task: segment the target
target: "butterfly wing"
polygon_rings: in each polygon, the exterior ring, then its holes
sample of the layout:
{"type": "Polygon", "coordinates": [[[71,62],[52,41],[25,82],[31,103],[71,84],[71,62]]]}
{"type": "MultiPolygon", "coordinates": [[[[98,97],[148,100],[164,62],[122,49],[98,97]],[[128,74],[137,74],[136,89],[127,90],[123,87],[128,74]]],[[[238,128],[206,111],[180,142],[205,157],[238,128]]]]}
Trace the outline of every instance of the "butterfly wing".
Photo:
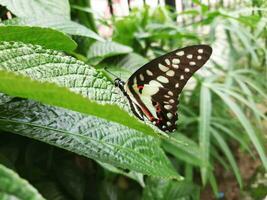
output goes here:
{"type": "Polygon", "coordinates": [[[159,128],[164,131],[172,131],[176,129],[177,113],[178,97],[187,82],[197,70],[201,68],[207,61],[211,55],[212,51],[211,47],[204,45],[195,45],[176,50],[159,57],[146,64],[135,72],[128,80],[125,86],[125,90],[133,102],[144,114],[152,122],[159,128]]]}

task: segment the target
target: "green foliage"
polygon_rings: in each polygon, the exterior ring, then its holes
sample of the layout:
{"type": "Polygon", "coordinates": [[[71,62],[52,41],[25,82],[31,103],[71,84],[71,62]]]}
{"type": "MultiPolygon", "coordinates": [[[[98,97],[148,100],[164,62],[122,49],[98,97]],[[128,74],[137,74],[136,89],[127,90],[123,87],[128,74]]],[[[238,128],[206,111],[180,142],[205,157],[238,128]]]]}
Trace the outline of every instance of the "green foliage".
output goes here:
{"type": "Polygon", "coordinates": [[[0,198],[4,200],[7,199],[12,199],[31,200],[44,200],[44,198],[39,194],[37,190],[30,185],[27,181],[19,177],[16,173],[11,170],[0,164],[0,198]]]}
{"type": "Polygon", "coordinates": [[[30,27],[18,26],[0,26],[0,41],[20,41],[24,43],[35,44],[40,45],[44,47],[49,49],[60,50],[70,52],[74,50],[77,46],[77,45],[74,40],[73,41],[70,37],[63,33],[52,29],[50,28],[30,27]]]}
{"type": "Polygon", "coordinates": [[[70,7],[68,1],[69,0],[63,0],[59,1],[55,0],[49,1],[45,1],[17,0],[0,0],[0,4],[4,6],[18,17],[25,17],[36,16],[44,18],[51,15],[65,18],[70,19],[70,7]]]}
{"type": "Polygon", "coordinates": [[[39,27],[52,28],[65,33],[68,34],[72,35],[81,36],[94,39],[97,40],[104,41],[103,38],[91,30],[84,26],[75,22],[69,20],[65,18],[58,18],[55,22],[55,16],[49,16],[45,18],[32,17],[24,18],[16,18],[9,20],[8,20],[3,23],[7,25],[26,26],[35,26],[39,27]]]}
{"type": "MultiPolygon", "coordinates": [[[[139,126],[144,128],[143,131],[148,133],[149,128],[124,112],[118,107],[111,105],[112,99],[120,99],[114,94],[112,94],[112,85],[105,83],[103,76],[101,84],[101,76],[93,69],[69,57],[57,55],[56,52],[44,50],[39,47],[29,46],[16,43],[3,43],[0,47],[0,57],[2,69],[11,70],[15,70],[22,73],[26,68],[28,76],[42,80],[42,78],[50,78],[50,82],[55,82],[73,89],[81,87],[73,79],[76,75],[80,79],[82,75],[92,82],[83,82],[86,86],[94,91],[94,100],[100,103],[104,101],[110,105],[103,105],[87,100],[83,97],[53,84],[43,83],[32,81],[27,78],[0,71],[0,75],[1,82],[0,87],[1,91],[13,96],[21,97],[38,100],[44,103],[68,108],[85,113],[93,115],[113,121],[122,122],[121,117],[127,124],[135,129],[139,126]],[[60,72],[66,71],[65,77],[71,76],[72,82],[65,79],[65,83],[74,85],[65,85],[60,82],[57,77],[63,78],[62,72],[59,76],[51,71],[55,64],[62,67],[60,72]],[[36,73],[37,68],[34,62],[27,61],[26,56],[30,54],[30,60],[38,62],[43,59],[43,63],[38,63],[38,68],[43,66],[47,67],[43,71],[47,75],[43,76],[36,73]],[[12,60],[12,56],[16,59],[17,55],[26,57],[21,61],[19,66],[16,61],[12,60]],[[65,67],[81,74],[69,74],[70,70],[64,69],[65,67]],[[9,51],[9,59],[5,61],[6,55],[5,51],[9,51]],[[14,82],[18,83],[17,87],[13,87],[14,82]],[[14,55],[10,51],[11,47],[14,51],[14,55]],[[113,112],[121,113],[115,116],[113,112]],[[96,76],[99,80],[94,80],[96,76]],[[35,57],[34,53],[28,54],[35,51],[35,57]],[[35,68],[31,71],[31,67],[35,68]],[[101,86],[104,89],[100,90],[101,86]],[[98,95],[96,93],[103,93],[98,95]]],[[[116,165],[123,168],[132,169],[136,171],[157,176],[179,178],[168,163],[162,154],[162,158],[153,158],[152,156],[155,151],[156,147],[150,148],[150,155],[145,150],[149,143],[145,145],[145,136],[142,140],[142,134],[128,129],[129,134],[120,134],[125,131],[118,129],[112,129],[110,124],[105,120],[103,129],[104,133],[114,141],[114,145],[104,140],[99,128],[98,133],[102,136],[94,135],[88,138],[75,134],[69,138],[70,133],[63,133],[65,140],[61,141],[56,141],[59,135],[52,132],[46,136],[36,135],[36,139],[59,146],[94,159],[116,165]],[[141,150],[139,154],[137,150],[133,150],[117,141],[123,141],[129,145],[141,150]],[[84,143],[88,147],[82,150],[80,145],[78,149],[72,148],[80,143],[84,143]],[[109,127],[111,132],[115,132],[115,136],[107,131],[105,127],[109,127]],[[80,139],[72,144],[73,138],[80,139]],[[141,136],[140,143],[136,143],[141,136]],[[104,153],[97,149],[104,149],[104,153]],[[135,136],[134,132],[141,135],[135,136]],[[88,146],[92,149],[89,152],[88,146]],[[150,165],[153,162],[159,163],[150,165]],[[57,136],[54,138],[49,135],[57,136]],[[109,152],[107,156],[105,152],[109,152]],[[140,162],[140,165],[135,162],[140,162]],[[117,139],[112,137],[118,137],[117,139]],[[110,158],[114,155],[114,158],[110,158]]],[[[12,115],[9,110],[3,108],[1,113],[3,114],[3,122],[1,129],[6,130],[5,126],[9,126],[14,123],[4,117],[12,115]]],[[[101,127],[101,122],[91,120],[97,127],[101,127]]],[[[22,135],[23,131],[14,132],[22,135]]],[[[63,128],[59,128],[59,134],[63,128]]],[[[30,132],[26,131],[25,136],[30,132]]],[[[13,130],[18,129],[14,127],[13,130]]],[[[27,124],[33,120],[30,120],[27,124]]]]}
{"type": "Polygon", "coordinates": [[[111,42],[107,41],[108,42],[95,42],[95,43],[91,45],[90,49],[88,50],[87,57],[89,60],[94,59],[102,60],[106,58],[118,55],[127,54],[132,52],[132,48],[129,47],[115,42],[111,42]]]}
{"type": "MultiPolygon", "coordinates": [[[[16,18],[2,21],[0,32],[0,63],[0,91],[6,94],[0,94],[0,129],[8,134],[13,139],[0,140],[0,163],[19,172],[37,188],[48,199],[126,199],[199,199],[201,185],[210,184],[215,196],[218,197],[219,185],[217,166],[221,165],[223,172],[232,171],[241,189],[245,184],[237,155],[239,151],[252,155],[256,152],[261,161],[263,169],[267,169],[265,128],[262,123],[267,120],[266,114],[262,107],[266,109],[266,72],[267,68],[266,35],[266,4],[262,1],[245,2],[239,5],[240,10],[220,8],[215,10],[197,0],[192,2],[199,7],[177,14],[162,6],[155,8],[145,6],[141,9],[133,9],[128,16],[94,20],[94,13],[90,7],[90,3],[86,4],[81,1],[14,1],[0,0],[0,5],[6,6],[16,18]],[[200,43],[212,45],[214,52],[209,63],[194,76],[180,97],[178,129],[171,137],[157,134],[149,125],[141,122],[132,116],[127,101],[108,79],[115,79],[105,72],[104,67],[125,80],[136,70],[151,59],[177,48],[200,43]],[[110,26],[113,30],[113,36],[106,41],[97,34],[97,25],[110,26]],[[23,139],[16,134],[28,137],[29,146],[35,144],[33,148],[18,150],[17,146],[24,147],[23,139]],[[86,168],[83,162],[74,162],[78,155],[86,156],[86,162],[90,167],[86,168]],[[186,181],[180,182],[174,180],[155,178],[150,176],[181,179],[177,172],[183,176],[186,181]],[[38,140],[47,144],[44,150],[32,140],[38,140]],[[64,149],[74,153],[74,160],[65,150],[57,157],[59,149],[64,149]],[[59,52],[47,49],[61,50],[77,58],[71,57],[59,52]],[[176,24],[177,17],[184,22],[176,24]],[[73,40],[65,34],[74,35],[73,40]],[[84,171],[92,173],[84,175],[84,171]],[[79,59],[91,65],[84,64],[79,59]]],[[[0,192],[2,198],[9,198],[0,192]]]]}
{"type": "Polygon", "coordinates": [[[152,178],[147,181],[148,186],[145,189],[143,195],[143,200],[149,200],[153,199],[160,200],[170,199],[183,200],[192,200],[199,199],[199,188],[191,183],[183,182],[176,182],[152,178]]]}
{"type": "Polygon", "coordinates": [[[44,27],[53,28],[68,34],[82,36],[94,39],[103,41],[103,39],[97,34],[91,30],[84,26],[75,22],[70,20],[70,8],[68,0],[63,0],[57,1],[55,0],[47,2],[43,1],[35,1],[27,0],[27,2],[20,0],[18,1],[0,0],[0,5],[6,6],[11,12],[17,16],[17,18],[3,22],[8,25],[36,26],[40,27],[44,27]]]}
{"type": "Polygon", "coordinates": [[[5,43],[0,43],[0,69],[10,71],[15,71],[39,81],[49,81],[70,89],[75,92],[82,95],[71,93],[67,90],[51,84],[41,84],[22,77],[16,76],[2,72],[1,75],[1,91],[13,96],[17,96],[37,100],[48,104],[67,108],[85,113],[90,114],[120,123],[130,127],[153,135],[154,131],[150,128],[118,107],[125,108],[128,112],[127,104],[120,94],[118,95],[112,83],[107,81],[106,78],[94,69],[73,58],[65,56],[57,52],[45,50],[37,46],[31,46],[18,43],[5,43]],[[18,87],[13,87],[14,81],[18,82],[18,87]],[[82,96],[90,98],[91,102],[82,97],[82,96]],[[113,115],[114,111],[119,115],[113,115]],[[104,103],[109,105],[103,105],[104,103]]]}
{"type": "Polygon", "coordinates": [[[22,100],[18,101],[14,100],[1,106],[0,119],[1,129],[29,137],[74,152],[78,154],[117,166],[121,168],[133,170],[145,174],[169,178],[179,178],[162,151],[159,146],[159,142],[152,137],[111,122],[91,116],[87,116],[77,113],[49,106],[42,105],[31,101],[22,100]]]}

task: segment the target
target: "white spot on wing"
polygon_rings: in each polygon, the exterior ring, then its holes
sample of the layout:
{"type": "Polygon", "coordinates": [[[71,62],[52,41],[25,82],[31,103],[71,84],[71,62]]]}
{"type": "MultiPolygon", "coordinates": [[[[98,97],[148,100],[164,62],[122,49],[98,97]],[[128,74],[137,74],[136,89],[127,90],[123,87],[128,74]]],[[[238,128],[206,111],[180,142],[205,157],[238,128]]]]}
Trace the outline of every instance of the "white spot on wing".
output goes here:
{"type": "Polygon", "coordinates": [[[184,79],[184,75],[181,75],[180,78],[180,80],[183,80],[184,79]]]}
{"type": "Polygon", "coordinates": [[[178,56],[183,56],[184,55],[184,51],[180,51],[175,54],[178,56]]]}
{"type": "Polygon", "coordinates": [[[188,72],[191,70],[189,68],[184,68],[186,69],[183,71],[188,72]]]}
{"type": "Polygon", "coordinates": [[[156,80],[152,80],[149,82],[149,86],[154,87],[163,87],[163,85],[157,81],[156,80]]]}
{"type": "Polygon", "coordinates": [[[179,83],[176,83],[175,88],[178,88],[179,87],[179,83]]]}
{"type": "Polygon", "coordinates": [[[173,62],[171,63],[178,64],[180,63],[180,59],[175,58],[171,61],[173,62]]]}
{"type": "Polygon", "coordinates": [[[173,114],[171,113],[167,113],[167,116],[170,120],[173,116],[173,114]]]}
{"type": "Polygon", "coordinates": [[[192,54],[188,54],[187,57],[188,59],[192,59],[193,57],[193,55],[192,54]]]}
{"type": "Polygon", "coordinates": [[[178,69],[179,67],[180,66],[176,64],[172,64],[173,68],[178,69]]]}
{"type": "Polygon", "coordinates": [[[143,74],[140,74],[139,76],[141,81],[144,81],[144,78],[143,74]]]}
{"type": "Polygon", "coordinates": [[[174,101],[175,100],[171,99],[170,98],[169,103],[174,103],[174,101]]]}
{"type": "Polygon", "coordinates": [[[170,98],[170,96],[168,95],[164,95],[165,98],[170,98]]]}
{"type": "Polygon", "coordinates": [[[164,105],[164,108],[168,110],[172,108],[172,106],[170,105],[164,105]]]}
{"type": "Polygon", "coordinates": [[[198,55],[197,58],[199,60],[203,59],[202,58],[202,56],[198,55]]]}
{"type": "Polygon", "coordinates": [[[172,77],[176,74],[175,73],[173,70],[170,70],[166,72],[166,75],[172,77]]]}
{"type": "Polygon", "coordinates": [[[158,76],[157,79],[159,81],[163,83],[168,83],[169,81],[166,77],[162,76],[158,76]]]}
{"type": "Polygon", "coordinates": [[[170,65],[170,60],[169,59],[165,59],[165,63],[168,65],[170,65]]]}
{"type": "Polygon", "coordinates": [[[169,68],[159,63],[159,65],[158,66],[161,71],[166,72],[168,69],[169,71],[169,68]]]}
{"type": "Polygon", "coordinates": [[[142,91],[142,95],[150,96],[156,94],[159,90],[160,87],[163,87],[163,85],[157,81],[156,80],[152,80],[147,84],[149,85],[145,84],[143,89],[142,91]]]}
{"type": "Polygon", "coordinates": [[[198,49],[198,53],[202,54],[204,51],[203,49],[198,49]]]}
{"type": "Polygon", "coordinates": [[[172,96],[173,96],[173,92],[172,91],[168,91],[168,94],[172,96]]]}
{"type": "Polygon", "coordinates": [[[146,70],[147,75],[152,76],[153,76],[153,74],[150,70],[146,70]]]}
{"type": "Polygon", "coordinates": [[[171,126],[171,122],[167,121],[167,126],[171,126]]]}
{"type": "Polygon", "coordinates": [[[194,66],[192,65],[196,65],[196,62],[192,61],[188,63],[190,64],[188,65],[194,66]]]}

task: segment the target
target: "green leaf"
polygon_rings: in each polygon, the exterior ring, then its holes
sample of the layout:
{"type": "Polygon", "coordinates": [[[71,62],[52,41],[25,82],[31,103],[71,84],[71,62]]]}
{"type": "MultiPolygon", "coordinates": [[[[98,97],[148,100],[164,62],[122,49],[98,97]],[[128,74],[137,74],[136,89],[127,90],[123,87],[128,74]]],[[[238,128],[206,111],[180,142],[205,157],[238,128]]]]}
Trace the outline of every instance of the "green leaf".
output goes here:
{"type": "Polygon", "coordinates": [[[102,167],[114,173],[121,174],[136,181],[143,187],[145,187],[144,179],[144,175],[140,173],[132,171],[128,172],[126,172],[109,164],[100,162],[98,162],[102,167]]]}
{"type": "Polygon", "coordinates": [[[91,45],[91,46],[87,54],[87,56],[89,59],[96,58],[101,58],[101,60],[106,59],[104,58],[111,57],[117,55],[126,54],[132,52],[132,48],[115,42],[110,41],[102,42],[101,42],[98,41],[91,45]]]}
{"type": "Polygon", "coordinates": [[[59,50],[66,51],[73,51],[77,46],[76,42],[70,38],[70,37],[63,33],[52,29],[50,28],[30,27],[16,26],[0,26],[0,41],[20,41],[24,43],[37,44],[49,49],[59,50]]]}
{"type": "Polygon", "coordinates": [[[199,147],[198,146],[194,141],[181,134],[176,134],[172,136],[179,141],[184,141],[182,142],[188,145],[183,145],[176,142],[168,141],[163,141],[163,147],[165,151],[171,154],[176,157],[176,158],[187,162],[194,165],[198,166],[202,166],[202,159],[199,147]]]}
{"type": "Polygon", "coordinates": [[[37,190],[30,185],[27,181],[21,178],[13,171],[0,164],[0,195],[1,199],[5,199],[3,198],[5,195],[7,199],[12,199],[13,198],[11,197],[23,200],[44,200],[44,198],[39,194],[37,190]]]}
{"type": "Polygon", "coordinates": [[[195,185],[191,182],[185,182],[187,181],[179,182],[166,180],[155,178],[149,178],[147,182],[146,181],[146,186],[143,192],[142,200],[163,200],[167,199],[172,200],[198,200],[199,198],[200,191],[199,187],[195,185]]]}
{"type": "Polygon", "coordinates": [[[133,73],[134,72],[149,61],[148,59],[136,53],[131,53],[127,55],[120,60],[117,64],[117,65],[127,69],[131,72],[133,73]]]}
{"type": "Polygon", "coordinates": [[[253,154],[250,149],[248,145],[245,140],[236,133],[231,129],[227,127],[222,124],[214,122],[212,122],[212,126],[218,130],[220,130],[220,131],[225,133],[229,136],[238,141],[242,147],[246,150],[252,155],[253,155],[253,154]]]}
{"type": "Polygon", "coordinates": [[[48,104],[62,107],[89,114],[119,123],[148,134],[156,135],[153,129],[134,117],[129,115],[129,109],[127,101],[117,89],[100,73],[93,68],[81,62],[57,52],[43,49],[38,46],[27,45],[20,43],[9,43],[5,42],[0,44],[0,70],[16,71],[16,72],[27,76],[33,79],[45,82],[49,81],[50,83],[41,83],[22,76],[18,76],[2,71],[0,78],[0,91],[13,96],[33,99],[48,104]],[[68,87],[72,92],[67,89],[61,87],[68,87]],[[16,87],[13,86],[16,82],[16,87]],[[56,83],[56,85],[51,83],[56,83]]]}
{"type": "Polygon", "coordinates": [[[47,143],[73,152],[95,160],[113,165],[117,167],[134,171],[153,176],[181,179],[172,166],[159,145],[159,140],[155,138],[133,130],[121,125],[91,116],[86,116],[79,113],[49,106],[27,100],[20,100],[17,99],[0,106],[0,129],[15,133],[47,143]]]}
{"type": "Polygon", "coordinates": [[[224,153],[228,160],[232,168],[237,180],[241,189],[243,186],[241,175],[234,157],[230,149],[227,144],[223,138],[216,130],[212,128],[211,131],[212,135],[216,140],[221,149],[224,153]]]}
{"type": "Polygon", "coordinates": [[[88,28],[82,25],[65,18],[60,18],[56,16],[48,16],[50,17],[42,18],[36,18],[32,17],[28,18],[16,18],[9,20],[4,21],[4,24],[9,25],[14,25],[31,26],[46,27],[55,29],[71,35],[74,35],[86,37],[101,41],[104,41],[104,39],[94,32],[88,28]]]}
{"type": "Polygon", "coordinates": [[[244,128],[250,139],[254,145],[260,157],[265,168],[266,170],[267,168],[267,160],[264,148],[258,138],[256,133],[253,128],[253,126],[248,119],[245,114],[242,110],[228,95],[221,92],[215,89],[213,91],[220,97],[231,110],[236,116],[240,123],[244,128]]]}
{"type": "Polygon", "coordinates": [[[47,1],[19,0],[0,0],[0,4],[7,7],[7,9],[11,11],[14,14],[19,17],[35,17],[37,16],[41,18],[45,18],[45,17],[50,15],[54,15],[70,19],[70,8],[68,0],[51,0],[47,1]]]}
{"type": "Polygon", "coordinates": [[[202,167],[201,168],[201,173],[202,181],[205,185],[206,184],[208,177],[208,171],[209,159],[210,139],[210,120],[212,107],[211,106],[211,97],[210,90],[207,85],[206,83],[203,83],[201,88],[200,99],[200,106],[199,127],[199,137],[200,153],[201,151],[204,166],[202,167]]]}

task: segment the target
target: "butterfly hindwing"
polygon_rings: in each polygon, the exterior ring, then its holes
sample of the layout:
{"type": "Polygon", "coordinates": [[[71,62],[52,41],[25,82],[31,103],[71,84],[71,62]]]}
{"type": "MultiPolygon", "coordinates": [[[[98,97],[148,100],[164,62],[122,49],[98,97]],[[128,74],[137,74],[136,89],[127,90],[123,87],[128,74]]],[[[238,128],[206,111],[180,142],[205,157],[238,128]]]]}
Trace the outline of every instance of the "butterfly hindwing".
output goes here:
{"type": "Polygon", "coordinates": [[[186,83],[198,69],[200,69],[208,60],[212,52],[211,46],[203,45],[195,45],[176,50],[159,57],[146,64],[135,72],[129,79],[125,85],[125,90],[133,102],[143,113],[143,114],[159,128],[164,131],[172,131],[176,128],[177,114],[178,97],[186,83]]]}

